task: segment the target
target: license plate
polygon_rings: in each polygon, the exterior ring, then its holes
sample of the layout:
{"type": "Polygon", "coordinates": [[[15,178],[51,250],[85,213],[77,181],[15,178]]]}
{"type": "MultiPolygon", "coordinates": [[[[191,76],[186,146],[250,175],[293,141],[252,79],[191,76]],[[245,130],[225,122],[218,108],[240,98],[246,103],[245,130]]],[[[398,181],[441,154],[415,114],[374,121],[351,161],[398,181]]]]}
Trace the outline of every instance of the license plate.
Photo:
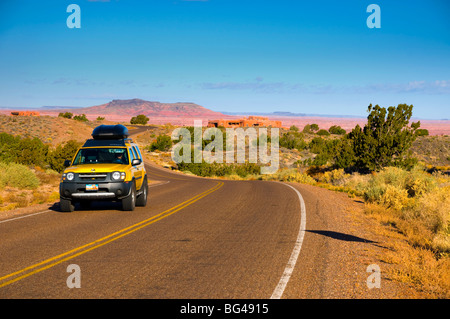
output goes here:
{"type": "Polygon", "coordinates": [[[98,184],[86,184],[86,191],[98,191],[98,184]]]}

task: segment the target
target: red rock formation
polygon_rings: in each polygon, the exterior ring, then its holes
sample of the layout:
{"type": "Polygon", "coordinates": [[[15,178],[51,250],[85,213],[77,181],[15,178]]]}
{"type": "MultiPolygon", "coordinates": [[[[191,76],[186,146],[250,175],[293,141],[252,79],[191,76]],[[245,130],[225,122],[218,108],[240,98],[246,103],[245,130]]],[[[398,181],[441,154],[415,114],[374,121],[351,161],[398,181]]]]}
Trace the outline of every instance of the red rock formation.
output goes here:
{"type": "Polygon", "coordinates": [[[282,124],[281,121],[277,121],[269,120],[268,117],[254,116],[248,116],[250,117],[239,119],[227,119],[213,120],[208,122],[208,127],[223,127],[227,128],[248,127],[272,127],[281,128],[282,124]]]}
{"type": "Polygon", "coordinates": [[[35,111],[14,111],[10,113],[12,114],[10,115],[15,116],[40,116],[40,113],[35,111]]]}

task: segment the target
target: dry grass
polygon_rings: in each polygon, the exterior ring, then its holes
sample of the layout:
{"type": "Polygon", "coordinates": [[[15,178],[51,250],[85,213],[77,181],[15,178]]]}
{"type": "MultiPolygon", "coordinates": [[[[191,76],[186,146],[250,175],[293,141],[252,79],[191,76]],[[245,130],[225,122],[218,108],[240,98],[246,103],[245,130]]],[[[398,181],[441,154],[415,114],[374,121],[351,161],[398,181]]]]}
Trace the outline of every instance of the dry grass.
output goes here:
{"type": "Polygon", "coordinates": [[[20,168],[22,173],[28,176],[33,176],[37,182],[36,187],[18,187],[17,185],[11,184],[7,186],[0,187],[0,211],[6,211],[30,206],[38,204],[51,203],[59,200],[59,185],[60,175],[56,172],[49,170],[45,171],[38,167],[34,169],[30,169],[22,165],[20,168]]]}
{"type": "Polygon", "coordinates": [[[430,165],[437,167],[450,167],[450,138],[447,134],[443,136],[424,136],[418,137],[411,147],[411,151],[414,157],[423,162],[430,165]]]}
{"type": "Polygon", "coordinates": [[[39,138],[42,142],[55,146],[68,140],[73,139],[80,142],[84,142],[87,138],[91,138],[92,128],[100,124],[97,122],[89,122],[87,123],[61,117],[41,116],[37,117],[33,116],[15,116],[1,115],[0,113],[0,132],[5,132],[10,134],[33,138],[35,137],[39,138]]]}
{"type": "MultiPolygon", "coordinates": [[[[366,204],[365,213],[385,227],[377,232],[391,240],[387,244],[389,249],[384,251],[384,255],[380,257],[382,261],[394,265],[389,270],[389,277],[400,282],[408,284],[428,298],[450,298],[450,258],[445,254],[439,254],[427,248],[411,244],[409,234],[403,233],[400,229],[405,227],[401,214],[397,211],[388,210],[384,207],[377,204],[366,204]]],[[[411,225],[406,227],[411,229],[415,227],[411,225]]],[[[421,236],[425,236],[423,232],[421,236]]]]}

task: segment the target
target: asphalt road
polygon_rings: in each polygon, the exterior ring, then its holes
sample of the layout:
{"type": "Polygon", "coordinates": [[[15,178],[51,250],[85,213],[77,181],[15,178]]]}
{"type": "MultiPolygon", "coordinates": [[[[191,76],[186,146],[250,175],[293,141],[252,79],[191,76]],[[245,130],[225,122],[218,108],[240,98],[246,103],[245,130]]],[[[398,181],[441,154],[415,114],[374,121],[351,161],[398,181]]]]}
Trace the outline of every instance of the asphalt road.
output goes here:
{"type": "MultiPolygon", "coordinates": [[[[165,298],[169,299],[192,298],[303,298],[332,297],[337,283],[328,278],[331,263],[339,252],[336,245],[367,242],[359,237],[343,237],[342,233],[330,230],[334,205],[305,186],[295,185],[304,200],[304,208],[295,189],[287,184],[261,181],[232,181],[208,179],[187,176],[147,164],[146,169],[151,182],[147,207],[138,207],[132,212],[122,211],[119,203],[99,202],[84,210],[79,207],[73,213],[62,213],[57,208],[0,221],[0,298],[165,298]],[[69,288],[68,283],[80,283],[80,288],[69,288]]],[[[347,287],[336,287],[343,292],[347,287]]]]}
{"type": "Polygon", "coordinates": [[[269,298],[277,285],[289,259],[298,233],[300,218],[299,202],[295,193],[280,183],[263,183],[255,181],[218,181],[183,176],[147,166],[150,179],[160,183],[152,183],[149,189],[149,199],[146,207],[138,207],[132,212],[121,211],[119,203],[96,202],[88,211],[77,207],[74,213],[62,213],[55,209],[27,217],[0,223],[0,286],[0,298],[244,298],[269,298]],[[73,263],[79,266],[81,289],[68,289],[67,279],[73,272],[67,272],[67,267],[73,263]]]}

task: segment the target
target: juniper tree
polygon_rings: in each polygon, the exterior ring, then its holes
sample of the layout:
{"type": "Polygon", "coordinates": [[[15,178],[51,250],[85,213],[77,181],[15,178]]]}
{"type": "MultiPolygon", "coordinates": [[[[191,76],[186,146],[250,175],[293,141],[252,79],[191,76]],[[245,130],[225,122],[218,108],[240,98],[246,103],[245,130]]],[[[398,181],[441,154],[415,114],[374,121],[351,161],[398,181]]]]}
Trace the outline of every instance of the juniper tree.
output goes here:
{"type": "Polygon", "coordinates": [[[420,121],[411,123],[408,127],[412,114],[413,105],[400,104],[396,107],[392,106],[387,109],[375,104],[374,108],[371,103],[368,108],[369,115],[367,119],[367,123],[362,129],[358,124],[348,136],[351,141],[355,158],[354,164],[358,169],[375,171],[387,166],[403,166],[410,160],[407,155],[407,151],[411,146],[416,137],[415,131],[420,127],[420,121]]]}

